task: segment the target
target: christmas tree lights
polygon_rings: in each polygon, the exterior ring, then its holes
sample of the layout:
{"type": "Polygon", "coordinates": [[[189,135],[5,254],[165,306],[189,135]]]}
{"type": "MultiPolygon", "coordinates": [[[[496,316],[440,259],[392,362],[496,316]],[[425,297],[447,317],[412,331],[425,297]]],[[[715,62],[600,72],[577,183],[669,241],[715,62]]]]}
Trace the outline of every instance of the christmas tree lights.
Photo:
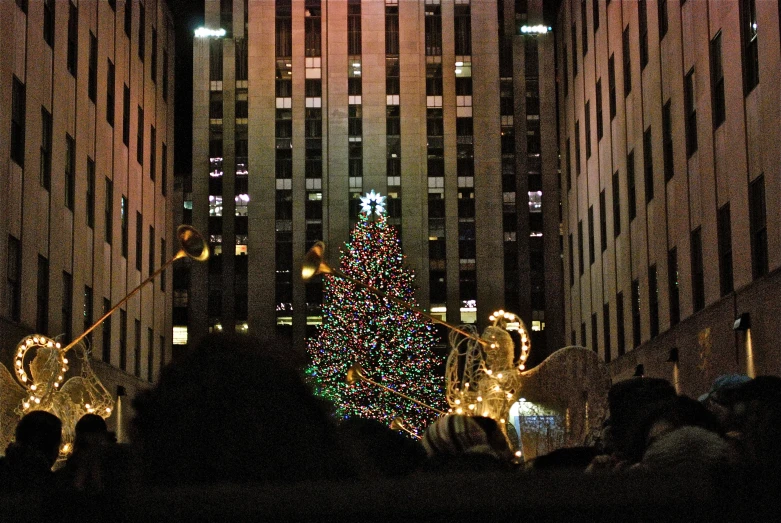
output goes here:
{"type": "MultiPolygon", "coordinates": [[[[317,394],[333,403],[340,418],[358,417],[376,419],[390,425],[394,418],[401,416],[413,434],[421,434],[425,427],[437,417],[438,413],[364,381],[348,384],[345,379],[347,371],[353,364],[358,363],[372,379],[386,387],[439,409],[444,408],[442,358],[434,354],[435,332],[431,323],[414,311],[342,278],[325,277],[324,286],[323,321],[318,337],[308,341],[308,352],[312,362],[306,373],[317,394]]],[[[377,289],[412,306],[416,306],[414,292],[414,273],[406,266],[395,228],[387,223],[381,197],[375,194],[368,199],[362,214],[341,254],[340,270],[347,276],[377,289]]]]}

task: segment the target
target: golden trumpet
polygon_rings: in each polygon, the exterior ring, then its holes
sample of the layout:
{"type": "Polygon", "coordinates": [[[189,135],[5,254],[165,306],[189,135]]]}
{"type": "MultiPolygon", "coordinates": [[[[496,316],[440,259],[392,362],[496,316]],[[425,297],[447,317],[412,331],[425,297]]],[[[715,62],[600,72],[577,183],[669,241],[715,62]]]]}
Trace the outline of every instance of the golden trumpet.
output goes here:
{"type": "Polygon", "coordinates": [[[360,381],[364,381],[410,401],[428,409],[436,412],[445,416],[446,412],[445,412],[422,402],[403,393],[396,391],[369,378],[366,372],[360,364],[354,363],[348,370],[346,376],[346,382],[351,386],[360,381]]]}
{"type": "Polygon", "coordinates": [[[421,439],[421,436],[420,436],[406,426],[402,417],[400,416],[395,416],[391,423],[389,427],[393,430],[399,431],[403,431],[409,434],[417,439],[421,439]]]}
{"type": "Polygon", "coordinates": [[[379,296],[416,313],[433,322],[444,326],[470,339],[474,340],[484,346],[490,346],[489,342],[473,334],[436,317],[400,299],[352,277],[338,269],[332,268],[324,259],[325,243],[319,240],[309,250],[304,257],[301,274],[304,281],[308,281],[314,276],[321,274],[328,274],[346,280],[379,296]]]}
{"type": "Polygon", "coordinates": [[[177,236],[179,240],[181,248],[176,254],[156,271],[134,289],[115,305],[91,326],[67,345],[61,352],[64,354],[79,342],[116,311],[119,307],[125,303],[143,287],[164,271],[167,267],[180,258],[188,257],[198,261],[206,261],[209,257],[209,248],[207,243],[203,236],[194,228],[188,225],[180,225],[177,229],[177,236]]]}

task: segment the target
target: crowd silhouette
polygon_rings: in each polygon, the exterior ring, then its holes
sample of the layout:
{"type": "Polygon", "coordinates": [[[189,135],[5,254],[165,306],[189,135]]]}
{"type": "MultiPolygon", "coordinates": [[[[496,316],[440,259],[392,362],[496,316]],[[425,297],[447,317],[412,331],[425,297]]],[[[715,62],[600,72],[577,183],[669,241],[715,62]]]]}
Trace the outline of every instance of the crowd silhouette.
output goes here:
{"type": "MultiPolygon", "coordinates": [[[[130,444],[119,444],[100,416],[86,415],[78,422],[72,455],[54,472],[60,441],[61,421],[47,411],[28,412],[18,423],[14,440],[0,458],[0,508],[19,507],[6,501],[23,498],[44,505],[48,495],[61,500],[60,509],[74,499],[98,505],[93,514],[121,521],[120,507],[130,507],[128,493],[162,489],[200,488],[245,489],[249,486],[280,485],[292,500],[310,489],[297,490],[299,485],[352,485],[354,490],[429,488],[446,478],[467,482],[490,476],[494,488],[501,488],[501,482],[526,481],[545,473],[564,474],[570,479],[553,483],[560,488],[603,481],[654,483],[658,478],[695,476],[704,483],[690,487],[708,489],[705,506],[692,507],[704,518],[741,521],[767,517],[776,510],[781,461],[781,377],[723,375],[698,399],[678,395],[668,380],[636,377],[613,384],[608,395],[610,414],[596,443],[559,449],[524,463],[514,454],[497,422],[489,418],[448,415],[433,422],[418,442],[373,420],[351,419],[337,423],[328,404],[313,395],[290,360],[249,337],[212,334],[184,358],[164,368],[155,386],[136,395],[130,444]]],[[[437,519],[425,501],[419,520],[437,519]]],[[[487,506],[479,493],[467,491],[462,496],[475,496],[476,507],[487,506]]],[[[657,520],[654,503],[641,520],[657,520]]],[[[611,503],[620,507],[626,501],[593,499],[596,505],[611,503]]],[[[542,486],[537,493],[525,491],[523,496],[550,495],[542,486]]],[[[183,503],[183,498],[172,495],[170,503],[183,503]]],[[[336,502],[350,505],[348,494],[336,502]]],[[[321,507],[331,515],[340,509],[321,507]]],[[[377,506],[376,520],[385,509],[377,506]]]]}

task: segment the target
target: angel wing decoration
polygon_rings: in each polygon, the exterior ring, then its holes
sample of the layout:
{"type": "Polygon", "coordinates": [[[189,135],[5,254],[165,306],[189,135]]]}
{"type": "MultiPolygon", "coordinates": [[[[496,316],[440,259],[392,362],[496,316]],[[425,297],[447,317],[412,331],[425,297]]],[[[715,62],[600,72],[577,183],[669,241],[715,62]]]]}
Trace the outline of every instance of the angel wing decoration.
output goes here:
{"type": "Polygon", "coordinates": [[[5,448],[12,438],[16,424],[23,415],[34,410],[43,410],[53,413],[62,421],[63,429],[60,458],[64,459],[72,450],[75,423],[85,414],[94,413],[106,418],[110,416],[114,407],[113,399],[92,369],[89,362],[89,352],[83,341],[76,344],[66,354],[59,342],[45,336],[37,334],[23,338],[17,346],[14,358],[13,375],[0,364],[0,444],[5,448]],[[80,367],[80,375],[65,379],[71,364],[67,356],[71,356],[80,367]]]}

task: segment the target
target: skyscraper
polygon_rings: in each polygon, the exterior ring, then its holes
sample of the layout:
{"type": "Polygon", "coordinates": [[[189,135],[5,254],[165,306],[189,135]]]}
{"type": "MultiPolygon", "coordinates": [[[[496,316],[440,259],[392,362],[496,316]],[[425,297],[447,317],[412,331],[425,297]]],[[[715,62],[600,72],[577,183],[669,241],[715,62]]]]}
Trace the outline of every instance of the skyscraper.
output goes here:
{"type": "Polygon", "coordinates": [[[561,345],[561,281],[553,39],[542,22],[542,2],[476,1],[463,0],[369,1],[282,0],[258,2],[206,1],[205,28],[194,44],[193,163],[191,202],[193,225],[207,232],[216,254],[208,267],[192,267],[189,290],[189,337],[193,340],[208,330],[246,330],[263,337],[287,333],[300,344],[320,317],[321,283],[300,281],[300,260],[310,245],[323,238],[328,243],[330,264],[338,265],[338,252],[358,216],[360,195],[373,190],[387,196],[390,221],[399,229],[405,254],[420,286],[418,301],[430,312],[456,324],[471,322],[484,326],[490,313],[501,308],[519,313],[534,331],[542,350],[547,334],[554,349],[561,345]],[[524,25],[540,25],[544,33],[520,31],[524,25]]]}
{"type": "Polygon", "coordinates": [[[561,4],[556,34],[559,59],[560,142],[565,186],[563,191],[566,335],[573,342],[591,347],[612,364],[614,376],[630,376],[639,362],[651,375],[670,377],[678,365],[684,393],[706,390],[716,374],[730,372],[777,373],[779,354],[776,325],[781,255],[779,214],[770,204],[780,199],[778,179],[779,153],[779,3],[741,0],[723,2],[567,0],[561,4]],[[748,332],[734,320],[748,312],[753,328],[748,332]]]}
{"type": "MultiPolygon", "coordinates": [[[[34,332],[71,341],[171,257],[176,247],[169,196],[172,190],[174,75],[174,35],[169,10],[164,0],[79,2],[46,0],[32,1],[0,2],[0,42],[7,55],[0,63],[0,158],[0,269],[8,276],[0,291],[0,334],[3,364],[9,365],[11,352],[21,338],[34,332]]],[[[120,384],[131,394],[141,383],[153,381],[171,354],[171,276],[150,283],[90,335],[93,359],[104,362],[94,366],[112,394],[120,384]]]]}

